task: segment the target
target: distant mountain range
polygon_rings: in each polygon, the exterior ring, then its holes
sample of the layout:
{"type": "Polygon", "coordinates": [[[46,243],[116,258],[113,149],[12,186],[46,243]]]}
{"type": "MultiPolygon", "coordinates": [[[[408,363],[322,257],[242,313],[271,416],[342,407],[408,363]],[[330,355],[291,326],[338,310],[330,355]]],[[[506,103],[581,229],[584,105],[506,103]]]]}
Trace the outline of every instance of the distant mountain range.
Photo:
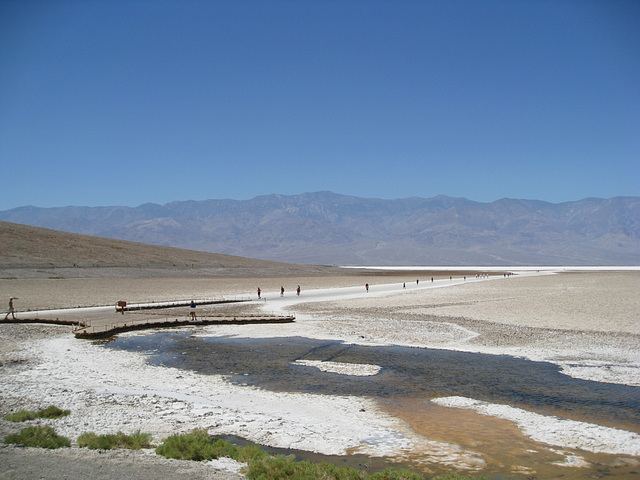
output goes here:
{"type": "Polygon", "coordinates": [[[294,263],[348,265],[640,265],[640,197],[593,198],[557,204],[540,201],[506,199],[485,203],[444,196],[390,200],[351,197],[325,191],[291,196],[275,195],[260,196],[247,201],[225,200],[183,201],[161,205],[148,203],[135,207],[78,207],[42,208],[28,206],[0,212],[0,220],[63,231],[172,247],[294,263]]]}

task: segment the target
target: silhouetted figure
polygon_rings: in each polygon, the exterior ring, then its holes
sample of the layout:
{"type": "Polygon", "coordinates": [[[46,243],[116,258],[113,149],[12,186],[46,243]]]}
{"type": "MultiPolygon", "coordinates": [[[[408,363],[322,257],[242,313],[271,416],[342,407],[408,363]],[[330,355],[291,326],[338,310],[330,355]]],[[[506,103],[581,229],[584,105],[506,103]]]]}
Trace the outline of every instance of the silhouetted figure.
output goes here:
{"type": "Polygon", "coordinates": [[[14,298],[12,297],[10,297],[9,304],[9,309],[5,317],[5,320],[7,320],[9,316],[9,314],[11,314],[13,319],[16,319],[15,315],[14,304],[13,302],[14,298]]]}

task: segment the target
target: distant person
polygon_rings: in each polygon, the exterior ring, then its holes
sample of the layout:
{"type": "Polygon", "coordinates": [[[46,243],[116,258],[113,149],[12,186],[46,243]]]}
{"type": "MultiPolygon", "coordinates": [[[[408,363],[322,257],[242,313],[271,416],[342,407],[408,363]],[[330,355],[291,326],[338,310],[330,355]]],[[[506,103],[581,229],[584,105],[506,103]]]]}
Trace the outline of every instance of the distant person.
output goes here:
{"type": "Polygon", "coordinates": [[[417,286],[419,283],[419,279],[417,279],[416,282],[417,286]]]}
{"type": "Polygon", "coordinates": [[[431,277],[431,281],[433,284],[434,279],[435,278],[431,277]]]}
{"type": "Polygon", "coordinates": [[[4,320],[7,320],[9,315],[10,314],[11,314],[13,319],[16,319],[15,315],[14,304],[13,302],[14,298],[12,297],[10,297],[9,304],[9,309],[6,315],[4,320]]]}
{"type": "Polygon", "coordinates": [[[284,290],[285,291],[283,286],[281,286],[280,292],[281,298],[284,294],[284,290]]]}
{"type": "Polygon", "coordinates": [[[298,296],[300,295],[301,289],[300,284],[299,286],[298,284],[297,289],[296,291],[298,296]]]}
{"type": "Polygon", "coordinates": [[[406,289],[406,282],[403,282],[403,289],[406,289]]]}
{"type": "Polygon", "coordinates": [[[261,297],[261,290],[258,286],[257,293],[257,295],[260,300],[261,297]]]}
{"type": "Polygon", "coordinates": [[[190,306],[190,317],[195,320],[196,318],[197,320],[196,313],[196,304],[194,300],[192,300],[190,306]]]}
{"type": "Polygon", "coordinates": [[[369,290],[369,285],[367,282],[365,286],[367,293],[369,290]]]}

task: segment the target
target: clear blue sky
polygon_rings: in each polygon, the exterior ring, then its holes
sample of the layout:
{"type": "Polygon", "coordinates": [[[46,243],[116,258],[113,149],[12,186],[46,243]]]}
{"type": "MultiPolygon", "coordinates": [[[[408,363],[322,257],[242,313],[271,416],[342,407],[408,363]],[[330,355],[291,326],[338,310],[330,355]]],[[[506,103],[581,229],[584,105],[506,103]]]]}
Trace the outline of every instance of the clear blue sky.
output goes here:
{"type": "Polygon", "coordinates": [[[0,163],[3,178],[0,211],[19,206],[117,205],[228,198],[242,200],[269,193],[294,194],[324,190],[363,197],[398,198],[443,194],[487,202],[506,197],[562,202],[596,196],[640,195],[640,2],[608,0],[392,1],[97,1],[3,0],[0,4],[0,163]]]}

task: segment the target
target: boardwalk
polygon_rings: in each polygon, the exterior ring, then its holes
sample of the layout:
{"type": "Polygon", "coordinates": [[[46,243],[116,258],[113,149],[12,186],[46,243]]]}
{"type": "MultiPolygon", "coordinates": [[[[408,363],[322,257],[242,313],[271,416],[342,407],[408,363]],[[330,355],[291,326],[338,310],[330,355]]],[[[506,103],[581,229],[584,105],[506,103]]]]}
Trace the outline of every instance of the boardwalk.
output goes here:
{"type": "Polygon", "coordinates": [[[295,320],[294,315],[279,315],[267,313],[254,314],[241,312],[205,311],[199,306],[248,302],[248,299],[215,299],[213,300],[197,300],[199,308],[193,309],[189,308],[190,301],[181,300],[158,303],[130,304],[123,306],[108,306],[26,312],[19,312],[17,320],[0,321],[0,323],[40,323],[72,326],[74,335],[78,338],[86,339],[107,338],[122,332],[147,329],[178,327],[193,325],[198,326],[227,324],[289,323],[295,320]]]}
{"type": "Polygon", "coordinates": [[[222,314],[197,316],[193,318],[188,314],[176,318],[168,316],[141,316],[137,317],[125,315],[122,320],[100,325],[79,325],[73,332],[76,338],[92,339],[109,337],[123,332],[155,328],[166,328],[187,326],[191,325],[198,326],[221,324],[248,324],[271,323],[289,323],[295,320],[294,316],[240,314],[236,315],[226,315],[222,314]]]}

